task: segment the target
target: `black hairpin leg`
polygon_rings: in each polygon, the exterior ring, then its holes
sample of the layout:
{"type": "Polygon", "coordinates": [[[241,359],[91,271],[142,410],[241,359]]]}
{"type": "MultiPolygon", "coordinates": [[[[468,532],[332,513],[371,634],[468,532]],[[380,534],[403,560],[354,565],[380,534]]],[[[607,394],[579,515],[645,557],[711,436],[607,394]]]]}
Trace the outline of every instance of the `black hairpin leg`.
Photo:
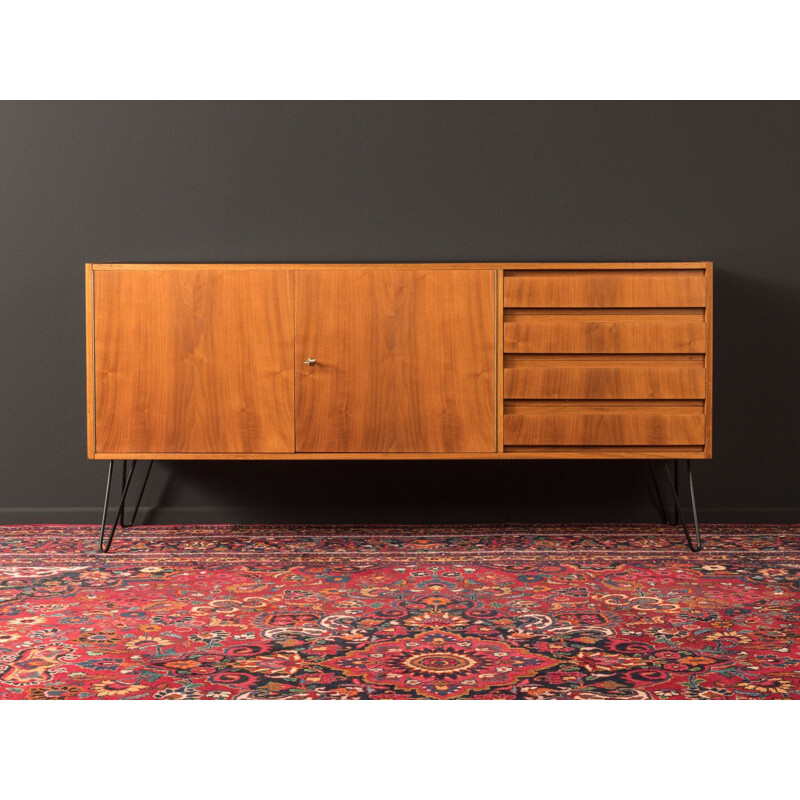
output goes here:
{"type": "Polygon", "coordinates": [[[687,459],[686,463],[689,491],[693,518],[694,536],[692,536],[684,516],[680,501],[678,475],[679,477],[678,460],[674,461],[672,474],[668,461],[664,464],[667,477],[673,495],[675,516],[673,521],[668,520],[665,508],[661,496],[655,471],[651,462],[650,467],[656,490],[661,516],[672,525],[682,524],[690,549],[695,552],[699,552],[702,548],[702,543],[698,520],[695,495],[691,465],[691,461],[687,459]]]}
{"type": "MultiPolygon", "coordinates": [[[[135,523],[135,520],[139,510],[143,495],[153,464],[153,460],[149,460],[148,464],[134,509],[129,522],[124,522],[124,497],[122,502],[123,508],[123,513],[120,519],[120,526],[124,528],[132,527],[135,523]]],[[[123,466],[123,477],[125,475],[123,466]]]]}
{"type": "MultiPolygon", "coordinates": [[[[680,492],[679,469],[679,460],[673,459],[672,482],[674,505],[674,514],[672,524],[676,526],[682,518],[680,504],[680,492]]],[[[668,464],[665,463],[665,467],[669,479],[669,469],[668,464]]],[[[689,463],[687,460],[687,467],[689,463]]]]}
{"type": "Polygon", "coordinates": [[[662,521],[666,524],[673,524],[668,517],[661,495],[658,479],[652,461],[648,460],[648,464],[655,489],[658,506],[662,521]]]}
{"type": "Polygon", "coordinates": [[[153,463],[152,459],[148,465],[134,510],[129,522],[124,522],[125,502],[138,461],[131,461],[130,471],[128,470],[127,461],[122,461],[122,487],[119,505],[111,527],[106,535],[108,509],[114,468],[114,461],[110,461],[101,523],[99,549],[106,554],[109,550],[117,527],[127,528],[134,524],[153,463]]]}

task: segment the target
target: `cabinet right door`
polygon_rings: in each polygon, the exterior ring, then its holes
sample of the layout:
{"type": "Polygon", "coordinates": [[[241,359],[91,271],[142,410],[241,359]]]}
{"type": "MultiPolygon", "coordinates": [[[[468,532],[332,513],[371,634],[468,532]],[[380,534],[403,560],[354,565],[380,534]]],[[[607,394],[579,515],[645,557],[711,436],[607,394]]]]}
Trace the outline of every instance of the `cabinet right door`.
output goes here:
{"type": "Polygon", "coordinates": [[[356,270],[338,269],[295,272],[296,332],[295,366],[296,452],[357,453],[483,453],[496,451],[496,274],[495,270],[403,269],[388,267],[356,270]]]}

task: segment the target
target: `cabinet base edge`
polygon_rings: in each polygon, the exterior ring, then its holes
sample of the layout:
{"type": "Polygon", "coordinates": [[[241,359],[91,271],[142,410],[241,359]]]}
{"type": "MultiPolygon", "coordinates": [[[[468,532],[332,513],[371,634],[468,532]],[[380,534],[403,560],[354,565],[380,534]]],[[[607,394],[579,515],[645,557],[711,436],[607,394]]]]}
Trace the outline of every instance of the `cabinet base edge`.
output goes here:
{"type": "Polygon", "coordinates": [[[114,453],[97,453],[88,456],[90,460],[154,460],[165,461],[198,460],[301,461],[322,461],[381,460],[385,461],[412,460],[497,460],[612,459],[707,459],[711,457],[711,452],[701,447],[658,447],[632,446],[627,448],[583,447],[546,447],[506,446],[504,452],[474,453],[213,453],[146,453],[136,452],[114,453]]]}

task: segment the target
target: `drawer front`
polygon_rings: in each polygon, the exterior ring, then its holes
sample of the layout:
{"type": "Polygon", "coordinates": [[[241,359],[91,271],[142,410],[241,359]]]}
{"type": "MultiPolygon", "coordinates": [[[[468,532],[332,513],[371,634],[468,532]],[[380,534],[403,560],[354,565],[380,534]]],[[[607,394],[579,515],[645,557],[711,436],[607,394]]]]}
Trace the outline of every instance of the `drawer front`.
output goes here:
{"type": "Polygon", "coordinates": [[[504,281],[504,307],[509,308],[532,308],[671,307],[676,308],[703,307],[706,301],[705,278],[704,271],[699,269],[675,270],[576,270],[506,273],[504,281]]]}
{"type": "Polygon", "coordinates": [[[551,457],[599,457],[641,454],[671,457],[675,452],[710,453],[710,428],[706,414],[710,406],[710,265],[700,262],[672,267],[666,264],[572,265],[504,271],[503,284],[503,443],[508,452],[535,452],[551,457]]]}
{"type": "Polygon", "coordinates": [[[542,410],[531,413],[506,413],[504,417],[504,441],[507,446],[690,446],[704,444],[705,418],[701,408],[684,411],[624,410],[586,410],[581,413],[557,410],[549,411],[542,410]]]}
{"type": "Polygon", "coordinates": [[[628,353],[637,354],[704,353],[706,345],[705,326],[702,315],[677,314],[671,315],[604,315],[577,314],[573,316],[533,314],[506,317],[504,324],[504,349],[506,353],[628,353]]]}
{"type": "Polygon", "coordinates": [[[663,358],[631,357],[627,359],[611,359],[600,356],[584,358],[521,356],[508,355],[505,361],[504,378],[504,398],[509,399],[703,399],[705,395],[705,370],[701,356],[689,356],[692,360],[663,358]]]}

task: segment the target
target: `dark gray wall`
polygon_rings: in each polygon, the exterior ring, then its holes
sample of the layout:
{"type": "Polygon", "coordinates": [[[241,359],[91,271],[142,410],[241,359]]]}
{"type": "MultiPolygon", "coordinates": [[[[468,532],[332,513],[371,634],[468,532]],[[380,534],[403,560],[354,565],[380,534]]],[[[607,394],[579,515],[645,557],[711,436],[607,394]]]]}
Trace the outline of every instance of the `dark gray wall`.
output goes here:
{"type": "MultiPolygon", "coordinates": [[[[94,521],[101,500],[106,466],[85,458],[84,261],[179,261],[714,260],[715,264],[715,458],[696,467],[699,501],[706,519],[798,521],[798,509],[798,297],[800,293],[800,103],[228,103],[0,103],[0,397],[2,401],[0,519],[7,521],[94,521]]],[[[577,462],[230,463],[158,464],[145,505],[156,507],[149,521],[256,520],[260,521],[577,520],[656,519],[643,463],[577,462]]]]}

